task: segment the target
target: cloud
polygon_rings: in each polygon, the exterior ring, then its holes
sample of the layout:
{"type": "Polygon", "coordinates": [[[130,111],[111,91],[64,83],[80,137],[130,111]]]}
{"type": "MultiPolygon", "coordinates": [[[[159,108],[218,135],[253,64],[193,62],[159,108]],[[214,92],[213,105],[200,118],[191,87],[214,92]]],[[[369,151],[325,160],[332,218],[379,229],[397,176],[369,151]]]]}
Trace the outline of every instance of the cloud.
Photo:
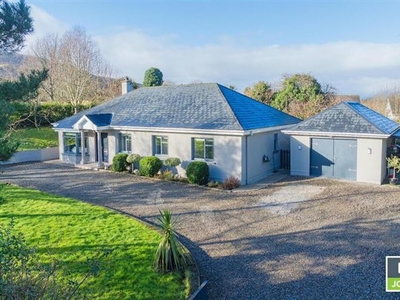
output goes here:
{"type": "Polygon", "coordinates": [[[29,47],[36,41],[36,39],[44,37],[47,33],[53,33],[57,32],[57,33],[61,34],[66,31],[69,27],[68,25],[61,22],[36,5],[30,4],[29,5],[31,8],[31,15],[33,19],[34,23],[34,33],[27,36],[25,44],[26,45],[22,52],[22,53],[26,53],[29,51],[29,47]]]}
{"type": "MultiPolygon", "coordinates": [[[[236,86],[239,91],[243,91],[245,87],[261,80],[265,80],[277,85],[281,79],[283,74],[304,73],[309,73],[314,76],[322,83],[326,83],[337,88],[339,93],[350,94],[359,94],[364,97],[398,85],[400,81],[400,44],[382,44],[351,41],[342,41],[322,44],[286,45],[268,45],[251,47],[248,43],[242,43],[239,37],[226,36],[219,38],[213,37],[217,42],[200,45],[188,45],[177,34],[163,35],[150,35],[143,30],[120,27],[113,29],[115,33],[105,35],[93,36],[106,60],[118,70],[119,76],[129,76],[141,83],[145,70],[151,67],[159,67],[164,75],[164,79],[180,84],[195,82],[218,82],[222,84],[236,86]]],[[[51,32],[57,32],[61,34],[73,24],[66,24],[61,22],[36,5],[31,5],[32,15],[34,19],[35,33],[27,38],[25,53],[34,40],[51,32]]]]}
{"type": "Polygon", "coordinates": [[[217,82],[235,85],[239,90],[259,80],[266,80],[273,83],[279,81],[283,74],[304,73],[310,73],[317,78],[320,82],[327,83],[337,88],[339,93],[354,93],[366,96],[391,86],[400,80],[400,44],[379,44],[349,41],[321,44],[297,45],[270,45],[262,47],[243,47],[231,40],[225,43],[211,44],[199,46],[188,46],[183,44],[177,36],[151,36],[139,30],[126,30],[113,35],[95,37],[101,50],[110,63],[117,67],[125,75],[130,76],[140,82],[146,69],[153,66],[160,68],[164,74],[164,78],[178,83],[188,83],[196,81],[205,82],[217,82]]]}

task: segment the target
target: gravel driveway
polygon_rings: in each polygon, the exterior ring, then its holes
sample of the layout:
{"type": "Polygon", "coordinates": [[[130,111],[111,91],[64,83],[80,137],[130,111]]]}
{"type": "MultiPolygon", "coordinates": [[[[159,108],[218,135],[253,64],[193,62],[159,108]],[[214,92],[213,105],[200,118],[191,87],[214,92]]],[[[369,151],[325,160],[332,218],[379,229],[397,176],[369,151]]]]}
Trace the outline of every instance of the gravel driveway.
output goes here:
{"type": "Polygon", "coordinates": [[[1,180],[118,209],[150,222],[154,221],[159,209],[169,208],[179,219],[179,233],[185,237],[184,241],[195,257],[205,278],[209,280],[209,299],[388,299],[396,296],[385,292],[385,255],[400,255],[400,188],[318,179],[289,178],[284,182],[276,183],[265,189],[230,193],[174,183],[157,181],[121,174],[78,169],[56,163],[34,163],[5,166],[1,180]]]}

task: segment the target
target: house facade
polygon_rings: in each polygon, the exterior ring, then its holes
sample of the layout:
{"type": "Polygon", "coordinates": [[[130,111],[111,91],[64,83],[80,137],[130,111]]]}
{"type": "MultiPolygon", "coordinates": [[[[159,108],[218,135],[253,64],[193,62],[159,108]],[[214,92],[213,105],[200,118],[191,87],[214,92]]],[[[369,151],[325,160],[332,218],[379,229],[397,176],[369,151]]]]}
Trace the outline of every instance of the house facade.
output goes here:
{"type": "Polygon", "coordinates": [[[399,134],[400,125],[395,122],[357,102],[343,102],[289,128],[283,132],[291,136],[291,175],[314,176],[322,176],[330,178],[344,179],[370,183],[381,184],[387,175],[387,165],[388,147],[394,144],[399,134]]]}
{"type": "Polygon", "coordinates": [[[262,179],[280,167],[280,149],[290,149],[289,137],[280,131],[300,121],[300,120],[216,83],[153,87],[144,87],[131,91],[127,82],[122,85],[126,92],[121,96],[73,116],[53,124],[55,130],[59,132],[60,158],[64,163],[79,164],[95,164],[100,168],[112,162],[113,157],[118,153],[134,153],[143,156],[155,155],[163,160],[169,157],[178,157],[183,163],[176,169],[180,175],[185,176],[185,169],[191,161],[199,160],[207,162],[210,168],[210,178],[221,181],[232,175],[240,179],[242,184],[248,184],[262,179]]]}

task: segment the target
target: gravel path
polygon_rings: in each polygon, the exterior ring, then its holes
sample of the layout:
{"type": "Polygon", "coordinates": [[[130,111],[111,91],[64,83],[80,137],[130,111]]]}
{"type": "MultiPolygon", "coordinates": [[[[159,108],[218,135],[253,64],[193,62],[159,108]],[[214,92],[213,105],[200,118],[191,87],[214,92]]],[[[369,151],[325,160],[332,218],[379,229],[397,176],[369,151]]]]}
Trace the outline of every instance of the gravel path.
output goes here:
{"type": "Polygon", "coordinates": [[[385,292],[385,255],[400,255],[400,188],[388,186],[381,186],[317,179],[290,178],[261,190],[229,193],[175,183],[156,181],[120,174],[78,169],[55,163],[33,163],[27,164],[4,166],[4,173],[0,176],[1,180],[118,209],[150,222],[154,221],[159,209],[169,208],[179,219],[179,233],[185,237],[184,241],[195,257],[205,278],[209,280],[209,299],[388,299],[397,296],[385,292]]]}

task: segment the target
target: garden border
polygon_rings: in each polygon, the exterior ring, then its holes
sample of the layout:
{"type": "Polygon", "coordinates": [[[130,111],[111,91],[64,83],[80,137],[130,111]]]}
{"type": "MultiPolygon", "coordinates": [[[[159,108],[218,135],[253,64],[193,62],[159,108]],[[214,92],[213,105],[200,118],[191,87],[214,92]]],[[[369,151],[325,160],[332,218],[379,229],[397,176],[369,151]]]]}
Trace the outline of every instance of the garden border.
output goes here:
{"type": "Polygon", "coordinates": [[[29,162],[33,162],[46,161],[50,160],[59,159],[59,148],[57,147],[50,147],[52,148],[47,148],[32,150],[19,151],[14,154],[8,161],[0,163],[5,165],[9,164],[13,164],[29,162]]]}

